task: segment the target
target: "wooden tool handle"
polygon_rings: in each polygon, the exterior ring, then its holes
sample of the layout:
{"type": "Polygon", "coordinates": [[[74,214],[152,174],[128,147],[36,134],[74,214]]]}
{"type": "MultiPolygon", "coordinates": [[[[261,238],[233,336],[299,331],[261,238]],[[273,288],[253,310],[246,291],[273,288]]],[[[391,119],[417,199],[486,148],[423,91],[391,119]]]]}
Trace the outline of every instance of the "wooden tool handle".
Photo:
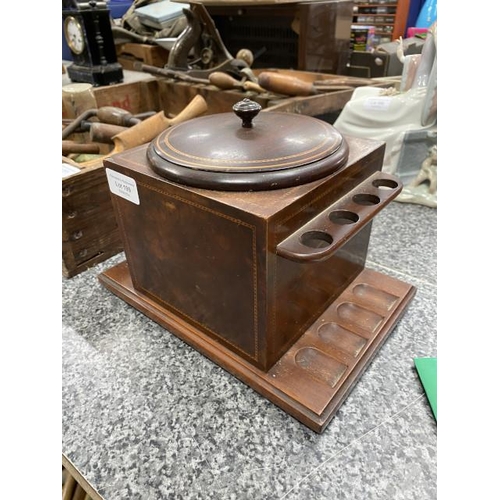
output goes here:
{"type": "Polygon", "coordinates": [[[225,90],[231,89],[238,88],[242,86],[242,84],[234,78],[228,74],[220,71],[215,71],[210,74],[208,78],[211,84],[214,85],[220,89],[225,90]]]}
{"type": "Polygon", "coordinates": [[[206,112],[208,108],[206,101],[201,95],[197,94],[183,110],[177,115],[171,119],[166,118],[165,113],[161,111],[124,131],[116,135],[113,139],[115,146],[111,154],[114,154],[149,142],[159,135],[162,131],[169,127],[198,116],[206,112]]]}
{"type": "Polygon", "coordinates": [[[272,72],[263,72],[258,75],[258,83],[262,88],[275,93],[293,96],[308,96],[317,94],[317,90],[312,83],[305,82],[297,78],[272,72]]]}
{"type": "Polygon", "coordinates": [[[202,115],[208,110],[208,106],[206,100],[199,94],[197,94],[184,109],[173,118],[168,120],[168,126],[172,126],[182,122],[187,121],[191,119],[202,115]]]}
{"type": "Polygon", "coordinates": [[[103,106],[99,108],[98,107],[96,115],[100,122],[110,124],[122,126],[131,126],[136,124],[140,122],[140,120],[134,117],[131,113],[124,109],[118,107],[110,106],[103,106]]]}
{"type": "Polygon", "coordinates": [[[256,83],[249,81],[244,81],[243,86],[244,90],[250,91],[254,91],[258,93],[264,93],[268,91],[259,85],[256,83]]]}
{"type": "Polygon", "coordinates": [[[74,141],[66,140],[62,140],[62,155],[66,156],[70,154],[80,154],[84,153],[89,154],[100,154],[100,148],[98,144],[92,143],[79,143],[74,141]]]}
{"type": "Polygon", "coordinates": [[[118,153],[149,142],[166,128],[168,127],[168,120],[165,116],[164,112],[160,111],[154,115],[144,120],[140,123],[129,128],[113,137],[114,148],[111,154],[118,153]]]}
{"type": "Polygon", "coordinates": [[[95,122],[91,122],[89,128],[89,133],[90,141],[94,142],[110,144],[114,144],[113,137],[122,132],[128,129],[126,127],[105,123],[95,122]]]}

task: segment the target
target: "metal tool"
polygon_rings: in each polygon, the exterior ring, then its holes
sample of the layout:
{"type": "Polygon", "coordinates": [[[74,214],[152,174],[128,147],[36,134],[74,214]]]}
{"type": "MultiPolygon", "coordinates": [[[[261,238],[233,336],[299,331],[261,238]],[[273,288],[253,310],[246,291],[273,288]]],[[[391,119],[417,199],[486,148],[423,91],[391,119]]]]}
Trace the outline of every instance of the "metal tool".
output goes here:
{"type": "Polygon", "coordinates": [[[74,131],[78,133],[84,132],[88,132],[91,143],[92,142],[111,144],[113,143],[112,138],[119,133],[127,129],[127,127],[105,123],[97,122],[93,122],[85,120],[81,123],[79,128],[74,131]]]}
{"type": "Polygon", "coordinates": [[[163,131],[172,126],[204,114],[207,110],[208,106],[204,98],[198,94],[193,98],[183,110],[174,117],[170,119],[165,116],[164,111],[157,112],[156,114],[126,129],[113,137],[114,148],[108,153],[88,160],[89,164],[99,164],[105,159],[117,153],[148,143],[163,131]]]}
{"type": "Polygon", "coordinates": [[[155,75],[160,76],[168,77],[191,83],[211,84],[207,78],[197,78],[190,75],[183,71],[179,71],[166,68],[161,68],[154,66],[144,64],[140,62],[134,62],[133,68],[137,71],[141,71],[155,75]]]}
{"type": "Polygon", "coordinates": [[[104,123],[121,126],[131,126],[139,123],[142,121],[129,112],[121,108],[110,106],[104,106],[99,108],[91,109],[85,111],[78,116],[66,127],[62,130],[62,138],[63,140],[80,128],[82,123],[96,116],[99,121],[104,123]]]}
{"type": "Polygon", "coordinates": [[[165,69],[178,72],[183,72],[189,76],[197,78],[207,78],[214,71],[230,73],[236,77],[240,77],[240,70],[249,66],[244,60],[235,58],[227,50],[211,17],[203,4],[191,4],[189,9],[182,10],[188,22],[185,30],[180,34],[170,52],[165,69]]]}
{"type": "Polygon", "coordinates": [[[261,72],[258,77],[258,82],[261,87],[269,91],[290,96],[306,96],[315,95],[321,92],[327,92],[337,90],[345,90],[352,89],[352,86],[344,85],[316,85],[316,83],[311,82],[307,82],[295,77],[275,72],[261,72]]]}

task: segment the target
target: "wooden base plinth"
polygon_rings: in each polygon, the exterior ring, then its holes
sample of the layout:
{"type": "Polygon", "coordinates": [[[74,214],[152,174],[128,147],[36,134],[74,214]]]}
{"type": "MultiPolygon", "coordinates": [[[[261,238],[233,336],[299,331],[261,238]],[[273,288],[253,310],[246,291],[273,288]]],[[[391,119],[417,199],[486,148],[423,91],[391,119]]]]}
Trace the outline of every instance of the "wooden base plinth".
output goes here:
{"type": "Polygon", "coordinates": [[[268,372],[260,370],[160,305],[134,289],[126,261],[100,274],[98,279],[106,288],[200,352],[302,423],[316,432],[322,433],[359,378],[406,309],[416,290],[413,286],[369,269],[364,269],[360,274],[268,372]]]}

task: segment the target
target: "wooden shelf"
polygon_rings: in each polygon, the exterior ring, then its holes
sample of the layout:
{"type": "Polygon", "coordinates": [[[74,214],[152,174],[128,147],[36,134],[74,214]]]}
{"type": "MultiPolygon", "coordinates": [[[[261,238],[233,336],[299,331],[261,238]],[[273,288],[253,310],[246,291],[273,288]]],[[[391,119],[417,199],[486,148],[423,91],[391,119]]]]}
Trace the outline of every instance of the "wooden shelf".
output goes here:
{"type": "MultiPolygon", "coordinates": [[[[389,29],[378,29],[374,32],[376,37],[385,37],[395,41],[401,37],[405,38],[406,32],[406,26],[410,4],[410,0],[398,0],[397,2],[387,3],[382,1],[369,3],[363,2],[354,2],[353,17],[353,26],[384,26],[389,29]],[[358,17],[373,18],[379,17],[392,18],[392,22],[380,22],[379,20],[369,21],[358,21],[358,17]],[[395,12],[375,12],[380,8],[395,10],[395,12]]],[[[375,40],[375,46],[379,45],[382,41],[375,40]]]]}

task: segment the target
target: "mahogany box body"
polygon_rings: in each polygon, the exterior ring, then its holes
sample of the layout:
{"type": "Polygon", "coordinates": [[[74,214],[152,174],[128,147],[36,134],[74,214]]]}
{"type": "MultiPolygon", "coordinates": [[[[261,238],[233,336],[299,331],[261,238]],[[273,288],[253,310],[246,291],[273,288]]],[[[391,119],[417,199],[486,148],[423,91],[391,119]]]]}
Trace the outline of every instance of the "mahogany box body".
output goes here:
{"type": "Polygon", "coordinates": [[[348,137],[349,157],[347,164],[332,174],[319,180],[285,189],[248,192],[233,192],[199,189],[171,182],[155,173],[149,165],[145,145],[113,156],[103,161],[110,185],[112,200],[131,278],[135,290],[222,345],[238,356],[264,371],[268,371],[290,347],[363,270],[369,245],[372,218],[376,210],[369,208],[368,215],[359,217],[356,226],[343,241],[338,242],[333,253],[318,259],[301,260],[288,257],[278,250],[284,241],[298,235],[302,242],[314,248],[323,246],[321,231],[310,231],[310,223],[326,212],[334,213],[339,204],[347,203],[353,192],[370,183],[381,169],[384,151],[384,143],[348,137]],[[125,185],[134,192],[131,198],[113,182],[125,185]]]}

